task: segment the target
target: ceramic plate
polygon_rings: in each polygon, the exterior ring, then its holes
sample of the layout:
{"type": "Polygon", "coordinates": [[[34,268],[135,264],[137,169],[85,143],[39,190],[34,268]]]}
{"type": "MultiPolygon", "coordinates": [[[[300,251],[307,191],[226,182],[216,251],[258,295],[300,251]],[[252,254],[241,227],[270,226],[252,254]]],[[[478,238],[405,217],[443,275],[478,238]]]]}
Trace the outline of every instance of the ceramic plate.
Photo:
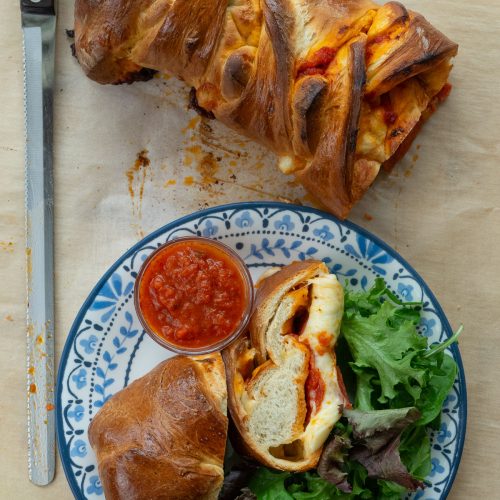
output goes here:
{"type": "MultiPolygon", "coordinates": [[[[187,216],[169,224],[148,236],[128,251],[109,269],[90,294],[79,313],[69,334],[60,363],[57,388],[57,425],[59,452],[69,484],[77,499],[103,498],[103,491],[98,477],[96,459],[88,441],[87,428],[94,415],[111,396],[148,371],[170,354],[144,334],[134,310],[133,297],[134,279],[143,261],[158,246],[176,237],[190,235],[201,235],[219,240],[233,248],[245,261],[255,279],[267,268],[309,258],[322,259],[342,281],[348,280],[352,288],[368,288],[376,277],[383,277],[394,292],[407,300],[422,301],[424,305],[420,332],[432,341],[441,341],[453,332],[437,300],[419,275],[393,250],[374,236],[349,222],[341,222],[329,215],[310,208],[274,203],[257,202],[221,206],[187,216]]],[[[458,348],[454,345],[450,350],[459,367],[458,377],[444,405],[440,430],[432,434],[432,471],[428,479],[431,486],[410,496],[416,499],[445,499],[457,472],[464,442],[467,408],[465,378],[458,348]]]]}

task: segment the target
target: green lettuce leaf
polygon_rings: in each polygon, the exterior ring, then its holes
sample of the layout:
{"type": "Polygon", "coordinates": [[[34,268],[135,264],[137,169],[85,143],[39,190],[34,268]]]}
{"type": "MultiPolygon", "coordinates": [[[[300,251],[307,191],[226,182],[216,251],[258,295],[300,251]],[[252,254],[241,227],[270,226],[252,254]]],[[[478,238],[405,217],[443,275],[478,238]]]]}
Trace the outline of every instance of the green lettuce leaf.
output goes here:
{"type": "Polygon", "coordinates": [[[443,404],[456,378],[458,369],[455,361],[451,356],[441,353],[441,363],[431,370],[432,374],[425,389],[416,403],[421,413],[420,425],[428,425],[440,416],[443,404]]]}
{"type": "Polygon", "coordinates": [[[418,425],[409,428],[403,433],[399,450],[402,461],[413,476],[423,481],[430,474],[432,466],[431,461],[431,447],[429,438],[425,427],[418,425]]]}
{"type": "Polygon", "coordinates": [[[407,489],[404,487],[391,481],[382,480],[378,480],[377,482],[379,490],[378,498],[385,500],[399,500],[407,493],[407,489]]]}
{"type": "Polygon", "coordinates": [[[299,500],[324,500],[332,498],[350,498],[339,491],[335,486],[324,480],[316,474],[308,473],[303,474],[305,485],[305,489],[296,491],[292,494],[294,499],[299,500]]]}
{"type": "MultiPolygon", "coordinates": [[[[374,369],[377,373],[381,386],[378,401],[384,403],[396,397],[397,393],[396,386],[400,383],[408,393],[415,399],[419,399],[426,376],[425,369],[413,366],[412,361],[418,352],[427,347],[427,340],[417,333],[415,323],[407,319],[401,314],[396,315],[397,307],[387,301],[382,304],[376,313],[366,317],[360,315],[344,318],[341,329],[342,333],[348,344],[354,360],[352,364],[354,370],[358,369],[374,369]]],[[[358,386],[357,393],[367,391],[366,386],[358,380],[358,386]]]]}
{"type": "Polygon", "coordinates": [[[287,491],[285,487],[285,480],[289,478],[291,474],[286,472],[280,472],[274,471],[264,468],[260,468],[256,474],[251,479],[248,485],[251,491],[256,495],[258,500],[293,500],[293,498],[287,491]]]}

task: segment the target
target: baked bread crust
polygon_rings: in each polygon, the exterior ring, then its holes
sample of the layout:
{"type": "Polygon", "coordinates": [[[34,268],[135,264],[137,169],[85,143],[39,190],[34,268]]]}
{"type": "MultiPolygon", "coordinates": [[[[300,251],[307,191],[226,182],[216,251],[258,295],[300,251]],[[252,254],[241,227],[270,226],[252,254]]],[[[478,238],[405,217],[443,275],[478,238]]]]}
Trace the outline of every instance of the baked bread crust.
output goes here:
{"type": "Polygon", "coordinates": [[[224,367],[220,353],[196,358],[177,356],[161,363],[150,372],[113,396],[98,412],[89,426],[89,441],[97,456],[100,480],[107,500],[122,499],[216,499],[224,481],[223,464],[227,435],[228,420],[226,414],[227,400],[224,367]]]}
{"type": "Polygon", "coordinates": [[[230,127],[270,148],[278,155],[280,168],[296,177],[324,206],[340,218],[345,217],[375,179],[382,165],[392,160],[399,148],[421,121],[422,116],[445,86],[451,66],[450,61],[459,48],[421,16],[395,1],[381,6],[367,0],[236,0],[231,2],[216,0],[75,0],[75,42],[77,59],[88,76],[101,83],[129,82],[144,68],[175,74],[196,90],[196,101],[201,108],[230,127]]]}

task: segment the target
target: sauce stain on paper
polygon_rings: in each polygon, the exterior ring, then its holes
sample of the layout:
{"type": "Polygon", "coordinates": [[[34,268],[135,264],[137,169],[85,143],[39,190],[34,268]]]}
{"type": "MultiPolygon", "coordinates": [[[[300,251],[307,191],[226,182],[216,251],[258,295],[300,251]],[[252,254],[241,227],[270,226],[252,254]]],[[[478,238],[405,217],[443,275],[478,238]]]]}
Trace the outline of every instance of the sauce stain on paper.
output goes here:
{"type": "MultiPolygon", "coordinates": [[[[249,192],[253,193],[251,199],[272,199],[287,202],[299,202],[264,188],[273,185],[274,175],[268,176],[264,169],[269,160],[269,152],[256,150],[253,154],[245,150],[252,141],[242,138],[231,131],[200,116],[193,116],[181,130],[184,136],[182,154],[180,166],[183,173],[183,186],[194,188],[200,193],[199,200],[200,208],[226,201],[227,194],[232,193],[232,201],[238,201],[238,194],[230,190],[229,184],[248,194],[239,198],[247,201],[249,192]],[[240,168],[248,172],[262,171],[257,181],[251,182],[252,175],[248,176],[247,183],[237,179],[236,174],[240,168]]],[[[285,186],[293,191],[297,189],[297,182],[292,179],[285,186]]]]}
{"type": "Polygon", "coordinates": [[[182,133],[184,134],[189,130],[194,130],[201,120],[201,118],[200,116],[196,116],[189,120],[189,121],[187,125],[182,129],[182,133]]]}
{"type": "Polygon", "coordinates": [[[410,177],[412,174],[413,167],[414,167],[416,163],[419,158],[419,156],[418,154],[414,154],[411,159],[411,163],[408,169],[405,170],[404,175],[406,177],[410,177]]]}
{"type": "Polygon", "coordinates": [[[142,208],[145,184],[146,180],[151,173],[150,166],[151,163],[148,157],[148,151],[144,149],[137,153],[136,159],[133,165],[126,171],[126,175],[128,182],[128,189],[132,204],[132,211],[134,216],[138,219],[138,223],[134,225],[139,236],[143,237],[143,232],[140,226],[140,222],[142,219],[142,208]]]}

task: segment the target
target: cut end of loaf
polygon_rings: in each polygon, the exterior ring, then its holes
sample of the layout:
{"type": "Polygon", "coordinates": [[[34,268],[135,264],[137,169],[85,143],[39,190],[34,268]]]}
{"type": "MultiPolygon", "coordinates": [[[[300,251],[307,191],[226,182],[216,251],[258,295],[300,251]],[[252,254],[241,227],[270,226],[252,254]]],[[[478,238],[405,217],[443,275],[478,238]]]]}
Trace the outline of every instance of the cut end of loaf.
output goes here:
{"type": "Polygon", "coordinates": [[[251,322],[251,335],[240,339],[224,353],[228,383],[229,408],[240,438],[249,454],[267,466],[282,470],[301,471],[316,467],[324,443],[340,415],[347,398],[342,388],[333,351],[338,335],[343,311],[343,291],[335,276],[330,274],[324,264],[316,261],[293,263],[262,281],[257,296],[257,307],[251,322]]]}

